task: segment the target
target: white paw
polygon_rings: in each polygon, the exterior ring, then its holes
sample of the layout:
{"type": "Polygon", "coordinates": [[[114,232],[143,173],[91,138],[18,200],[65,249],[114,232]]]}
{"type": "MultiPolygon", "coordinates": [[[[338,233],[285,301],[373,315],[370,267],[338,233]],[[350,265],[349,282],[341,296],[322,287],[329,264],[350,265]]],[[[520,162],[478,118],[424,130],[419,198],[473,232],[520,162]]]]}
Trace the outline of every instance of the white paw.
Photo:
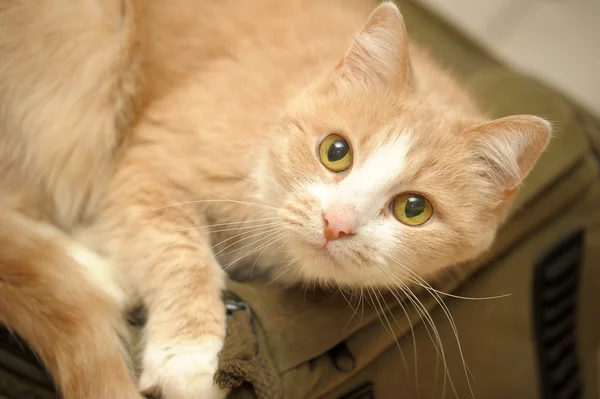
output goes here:
{"type": "Polygon", "coordinates": [[[227,393],[213,383],[213,377],[218,367],[218,355],[223,345],[222,339],[213,336],[204,338],[200,340],[183,342],[178,341],[164,342],[150,342],[145,351],[143,362],[143,371],[140,381],[140,390],[145,393],[152,393],[165,399],[220,399],[225,397],[227,393]]]}

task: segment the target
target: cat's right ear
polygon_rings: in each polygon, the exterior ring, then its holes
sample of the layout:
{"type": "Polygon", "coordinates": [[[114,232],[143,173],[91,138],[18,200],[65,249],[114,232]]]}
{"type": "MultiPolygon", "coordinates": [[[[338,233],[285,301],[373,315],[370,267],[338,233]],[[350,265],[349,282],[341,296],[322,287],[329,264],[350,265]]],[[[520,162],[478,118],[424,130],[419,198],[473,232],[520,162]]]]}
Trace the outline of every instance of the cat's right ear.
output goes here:
{"type": "Polygon", "coordinates": [[[411,75],[409,58],[407,33],[403,18],[397,6],[391,2],[385,2],[374,10],[361,32],[355,37],[354,41],[344,57],[330,76],[328,83],[338,89],[351,88],[369,88],[375,85],[384,85],[384,87],[404,87],[410,85],[410,79],[411,75]]]}

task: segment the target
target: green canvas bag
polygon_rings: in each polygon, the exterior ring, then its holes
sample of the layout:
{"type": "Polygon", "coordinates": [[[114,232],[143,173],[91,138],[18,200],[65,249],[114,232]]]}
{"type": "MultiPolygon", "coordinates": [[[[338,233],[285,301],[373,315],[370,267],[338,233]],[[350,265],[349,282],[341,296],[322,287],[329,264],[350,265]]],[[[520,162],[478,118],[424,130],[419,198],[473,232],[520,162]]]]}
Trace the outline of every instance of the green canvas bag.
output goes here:
{"type": "MultiPolygon", "coordinates": [[[[230,282],[225,296],[228,314],[228,333],[215,380],[224,387],[232,388],[232,398],[296,399],[307,398],[355,399],[432,398],[514,398],[597,398],[600,351],[599,301],[600,297],[600,183],[598,167],[600,148],[600,121],[557,92],[500,64],[468,39],[411,0],[401,0],[400,5],[412,39],[431,49],[441,62],[451,68],[492,116],[499,117],[511,114],[536,114],[550,119],[555,125],[555,138],[519,192],[511,216],[491,250],[478,260],[457,266],[430,284],[440,293],[435,296],[419,287],[413,287],[423,307],[431,315],[425,322],[410,300],[389,295],[368,298],[379,310],[363,302],[359,308],[349,293],[312,290],[286,290],[268,282],[230,282]],[[497,299],[470,300],[441,294],[472,298],[508,295],[497,299]],[[443,361],[441,348],[431,343],[438,341],[443,345],[443,361]],[[448,321],[447,312],[453,316],[453,324],[448,321]],[[455,331],[461,340],[459,352],[455,331]]],[[[51,382],[28,351],[9,334],[0,333],[0,398],[54,398],[51,382]]]]}

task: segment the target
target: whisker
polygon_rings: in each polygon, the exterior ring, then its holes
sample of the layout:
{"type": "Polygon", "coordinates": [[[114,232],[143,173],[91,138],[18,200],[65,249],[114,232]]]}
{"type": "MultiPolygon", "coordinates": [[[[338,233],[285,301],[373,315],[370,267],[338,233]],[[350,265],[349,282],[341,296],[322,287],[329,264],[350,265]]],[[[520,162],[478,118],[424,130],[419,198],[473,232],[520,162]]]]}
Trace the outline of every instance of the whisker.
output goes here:
{"type": "MultiPolygon", "coordinates": [[[[216,227],[221,227],[225,226],[238,225],[248,224],[257,222],[272,221],[281,218],[277,217],[271,217],[267,218],[264,218],[252,220],[233,222],[219,223],[207,225],[195,226],[177,229],[165,231],[165,233],[169,233],[186,231],[191,230],[204,228],[208,229],[216,227]]],[[[250,227],[257,227],[265,225],[263,224],[259,225],[254,225],[250,227]]],[[[242,229],[247,227],[243,226],[241,227],[237,227],[234,229],[242,229]]],[[[213,232],[220,232],[218,231],[210,231],[213,232]]]]}
{"type": "MultiPolygon", "coordinates": [[[[345,330],[353,319],[355,317],[353,316],[358,316],[358,305],[355,309],[352,305],[351,301],[347,299],[344,293],[344,290],[342,286],[338,286],[338,288],[341,294],[344,299],[348,304],[354,313],[352,315],[344,327],[343,330],[345,330]]],[[[352,298],[352,296],[349,297],[352,298]]]]}
{"type": "Polygon", "coordinates": [[[361,304],[361,315],[360,320],[361,322],[364,316],[364,312],[365,298],[363,292],[363,287],[361,284],[360,289],[359,300],[361,304]]]}
{"type": "MultiPolygon", "coordinates": [[[[250,278],[252,278],[252,276],[254,268],[255,267],[257,262],[260,258],[264,252],[267,248],[266,246],[260,253],[255,260],[252,265],[250,271],[249,276],[250,274],[250,278]]],[[[286,243],[284,242],[283,242],[275,248],[270,255],[272,256],[275,253],[286,243]]]]}
{"type": "Polygon", "coordinates": [[[267,242],[262,244],[257,248],[251,250],[240,257],[239,257],[225,266],[222,266],[220,271],[209,283],[213,281],[216,278],[225,273],[228,268],[238,261],[260,250],[264,245],[268,245],[275,241],[286,233],[281,233],[282,228],[277,230],[272,231],[265,236],[260,238],[254,242],[250,243],[238,248],[238,250],[254,245],[263,240],[267,240],[267,242]],[[277,236],[274,239],[268,240],[275,235],[277,236]]]}
{"type": "Polygon", "coordinates": [[[270,281],[269,285],[273,284],[274,282],[280,278],[290,270],[293,268],[294,264],[293,262],[289,262],[289,263],[285,270],[280,274],[270,281]]]}
{"type": "MultiPolygon", "coordinates": [[[[389,284],[385,284],[386,288],[393,296],[405,315],[408,324],[410,328],[413,344],[414,370],[415,383],[416,387],[417,394],[417,398],[420,398],[420,388],[418,374],[418,362],[416,338],[414,329],[412,321],[402,301],[397,294],[397,293],[389,284]]],[[[377,269],[381,272],[386,271],[376,264],[377,269]]],[[[396,321],[397,325],[399,323],[396,321]]]]}
{"type": "MultiPolygon", "coordinates": [[[[269,228],[271,226],[260,226],[255,229],[251,230],[247,230],[238,234],[234,235],[223,240],[213,245],[212,244],[211,250],[213,250],[220,245],[224,244],[224,243],[234,239],[238,237],[243,236],[247,234],[256,232],[257,231],[261,231],[269,228]]],[[[232,244],[224,248],[220,251],[217,253],[220,254],[224,250],[240,242],[240,241],[236,241],[232,244]]],[[[269,233],[267,232],[272,231],[272,229],[268,229],[270,230],[264,231],[264,233],[269,233]]],[[[253,235],[248,237],[247,238],[251,238],[257,235],[253,235]]],[[[241,240],[243,242],[246,238],[245,239],[241,240]]]]}
{"type": "Polygon", "coordinates": [[[277,222],[273,222],[260,224],[248,226],[234,227],[230,227],[222,229],[214,230],[204,229],[209,226],[190,227],[172,230],[164,231],[159,232],[161,235],[165,235],[173,233],[189,231],[194,230],[198,230],[193,232],[186,234],[191,237],[194,236],[198,236],[209,235],[214,233],[218,233],[232,231],[241,231],[249,232],[263,228],[275,226],[281,223],[276,221],[277,222]]]}
{"type": "MultiPolygon", "coordinates": [[[[220,254],[227,249],[241,242],[260,235],[265,234],[273,233],[273,229],[268,231],[262,231],[258,233],[253,234],[249,237],[245,237],[228,245],[224,248],[215,253],[195,270],[192,274],[188,280],[194,277],[196,273],[200,270],[209,262],[213,260],[220,254]]],[[[238,236],[246,234],[248,232],[245,232],[229,238],[220,242],[219,244],[213,245],[212,249],[226,241],[230,240],[238,236]]],[[[208,284],[212,282],[216,277],[221,275],[220,273],[212,279],[208,284]]],[[[278,232],[281,229],[277,229],[278,232]]]]}
{"type": "MultiPolygon", "coordinates": [[[[449,309],[437,292],[430,290],[431,285],[411,270],[402,265],[398,260],[391,258],[401,267],[401,271],[413,276],[422,282],[424,284],[416,284],[424,288],[432,297],[436,301],[440,308],[444,313],[451,327],[456,340],[464,370],[466,379],[472,396],[474,399],[474,396],[468,374],[468,370],[460,342],[457,328],[449,309]]],[[[448,375],[450,384],[454,392],[456,392],[453,382],[450,375],[448,375]]]]}
{"type": "Polygon", "coordinates": [[[255,242],[246,245],[238,249],[242,249],[252,245],[256,245],[260,241],[267,240],[267,242],[263,243],[258,247],[251,250],[242,256],[231,262],[222,268],[224,272],[228,267],[232,265],[238,261],[254,253],[259,251],[264,248],[264,249],[274,242],[278,239],[282,237],[285,233],[281,233],[281,230],[276,230],[275,232],[259,239],[255,242]],[[277,237],[272,238],[274,234],[277,237]]]}
{"type": "Polygon", "coordinates": [[[433,320],[427,309],[409,287],[407,286],[389,271],[383,268],[379,268],[380,271],[388,276],[392,281],[402,292],[405,298],[410,302],[421,319],[424,323],[423,325],[435,349],[439,359],[441,359],[445,370],[443,388],[443,398],[445,394],[445,388],[447,379],[449,379],[452,387],[453,385],[448,369],[445,352],[441,338],[433,320]]]}
{"type": "Polygon", "coordinates": [[[440,306],[450,324],[458,347],[466,379],[472,398],[474,398],[474,394],[469,376],[470,371],[467,365],[459,338],[458,329],[449,309],[436,290],[425,280],[413,271],[405,267],[396,260],[397,264],[401,267],[402,271],[414,276],[418,280],[422,282],[420,285],[428,291],[440,306]]]}
{"type": "Polygon", "coordinates": [[[372,288],[368,286],[365,286],[366,290],[373,305],[376,311],[376,313],[385,331],[390,333],[393,337],[394,335],[393,328],[389,327],[390,329],[389,331],[381,316],[380,309],[383,314],[383,308],[382,310],[381,305],[377,306],[377,305],[373,299],[372,292],[372,288]]]}
{"type": "Polygon", "coordinates": [[[278,208],[268,205],[249,201],[245,200],[235,200],[215,193],[203,188],[203,190],[223,200],[226,200],[235,203],[246,205],[254,205],[263,207],[267,209],[270,209],[277,210],[278,208]]]}
{"type": "Polygon", "coordinates": [[[280,225],[280,222],[272,222],[270,223],[263,224],[257,225],[247,226],[231,228],[222,229],[209,231],[206,233],[210,234],[215,233],[232,231],[247,230],[251,230],[259,228],[275,226],[280,225]]]}
{"type": "MultiPolygon", "coordinates": [[[[244,245],[238,248],[236,248],[236,251],[258,244],[256,243],[278,233],[282,233],[280,232],[285,229],[281,228],[278,228],[278,229],[271,230],[267,232],[256,234],[248,238],[256,237],[255,236],[263,234],[267,234],[266,236],[262,237],[255,241],[244,245]]],[[[228,248],[242,241],[242,240],[239,241],[226,247],[222,250],[216,253],[215,255],[216,255],[220,254],[223,250],[228,248]]]]}
{"type": "MultiPolygon", "coordinates": [[[[228,251],[224,252],[218,252],[223,256],[228,255],[237,252],[242,249],[255,244],[260,240],[262,240],[262,238],[255,241],[257,242],[252,242],[243,246],[238,248],[234,248],[228,251]]],[[[274,228],[268,231],[271,231],[269,232],[279,231],[283,230],[283,227],[279,228],[274,228]]],[[[274,227],[272,226],[266,226],[269,227],[274,227]]],[[[276,222],[275,227],[277,224],[276,222]]],[[[223,248],[226,249],[228,248],[223,248]]]]}
{"type": "MultiPolygon", "coordinates": [[[[388,325],[392,334],[394,341],[400,353],[401,358],[405,368],[406,373],[408,378],[408,369],[409,371],[408,365],[406,359],[396,335],[383,307],[380,302],[377,292],[374,288],[373,293],[379,305],[382,310],[384,318],[388,325]]],[[[395,322],[398,327],[400,327],[400,325],[395,317],[389,308],[388,304],[384,299],[382,294],[382,301],[385,305],[391,316],[395,322]]]]}
{"type": "Polygon", "coordinates": [[[246,201],[238,201],[223,199],[215,199],[213,200],[197,200],[180,202],[162,206],[146,210],[139,213],[122,218],[120,221],[122,221],[138,217],[150,213],[169,208],[187,205],[204,203],[227,202],[234,202],[239,204],[244,205],[267,209],[277,209],[277,208],[270,206],[262,204],[254,203],[246,201]]]}
{"type": "Polygon", "coordinates": [[[441,360],[444,371],[443,376],[443,385],[441,397],[445,397],[447,383],[450,383],[451,388],[455,391],[453,381],[449,371],[446,355],[442,339],[431,315],[428,310],[415,293],[407,286],[399,281],[401,291],[402,291],[413,305],[420,315],[421,319],[425,321],[424,325],[438,355],[437,359],[441,360]]]}
{"type": "Polygon", "coordinates": [[[402,267],[403,271],[404,271],[412,276],[418,280],[411,280],[412,283],[430,291],[438,294],[457,299],[466,300],[478,301],[483,300],[489,300],[500,299],[508,297],[512,295],[511,293],[496,295],[497,296],[481,297],[470,297],[457,295],[441,291],[434,288],[429,284],[421,277],[413,271],[403,266],[401,262],[393,257],[388,257],[402,267]]]}

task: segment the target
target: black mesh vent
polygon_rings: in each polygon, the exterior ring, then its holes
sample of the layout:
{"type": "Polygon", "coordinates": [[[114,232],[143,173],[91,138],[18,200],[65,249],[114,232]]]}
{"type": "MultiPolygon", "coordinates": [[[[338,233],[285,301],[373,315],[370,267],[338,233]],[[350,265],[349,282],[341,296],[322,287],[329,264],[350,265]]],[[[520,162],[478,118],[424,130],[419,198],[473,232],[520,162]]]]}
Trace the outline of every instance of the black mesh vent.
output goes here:
{"type": "Polygon", "coordinates": [[[540,386],[543,399],[576,399],[582,397],[582,389],[580,376],[577,343],[577,308],[579,273],[583,252],[584,230],[577,230],[565,237],[541,256],[535,264],[533,310],[535,337],[540,370],[540,386]]]}

